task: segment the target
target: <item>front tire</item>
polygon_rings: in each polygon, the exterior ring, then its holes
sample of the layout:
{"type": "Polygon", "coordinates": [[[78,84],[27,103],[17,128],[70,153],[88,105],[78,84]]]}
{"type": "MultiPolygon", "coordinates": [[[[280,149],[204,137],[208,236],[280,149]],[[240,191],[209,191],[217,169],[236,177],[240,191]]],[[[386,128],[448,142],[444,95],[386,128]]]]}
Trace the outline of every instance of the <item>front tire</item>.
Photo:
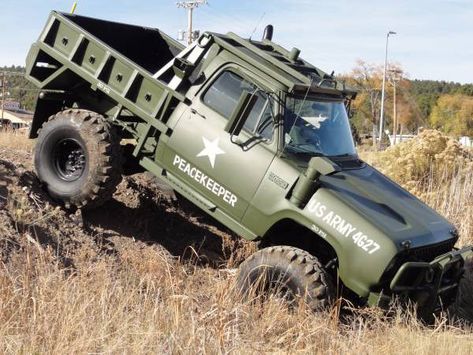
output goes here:
{"type": "Polygon", "coordinates": [[[109,125],[103,116],[91,111],[75,109],[71,109],[54,114],[42,127],[39,133],[35,148],[34,159],[35,168],[38,176],[52,198],[61,202],[67,207],[73,206],[91,208],[99,206],[111,198],[121,178],[121,152],[119,140],[115,133],[114,128],[109,125]]]}
{"type": "Polygon", "coordinates": [[[335,297],[335,288],[330,277],[319,262],[317,258],[305,251],[294,247],[286,246],[273,246],[258,251],[243,262],[240,266],[237,281],[237,289],[246,297],[252,295],[256,296],[274,293],[279,294],[283,293],[284,298],[291,304],[298,298],[302,298],[313,311],[325,309],[331,304],[335,297]]]}
{"type": "Polygon", "coordinates": [[[473,257],[469,257],[466,261],[464,266],[465,270],[463,275],[459,282],[457,294],[455,301],[450,308],[450,312],[453,317],[457,319],[465,322],[473,326],[473,257]]]}

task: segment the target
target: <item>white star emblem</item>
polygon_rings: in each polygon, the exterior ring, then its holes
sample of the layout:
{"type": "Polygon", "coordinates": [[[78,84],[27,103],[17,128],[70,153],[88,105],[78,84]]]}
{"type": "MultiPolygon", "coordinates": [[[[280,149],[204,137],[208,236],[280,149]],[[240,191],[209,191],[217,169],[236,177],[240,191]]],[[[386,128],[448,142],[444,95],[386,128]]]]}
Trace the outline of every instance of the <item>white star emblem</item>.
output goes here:
{"type": "Polygon", "coordinates": [[[225,152],[218,146],[219,140],[219,138],[216,138],[212,141],[211,141],[204,137],[202,137],[203,142],[205,147],[201,152],[197,154],[197,157],[207,156],[212,167],[213,169],[215,165],[216,156],[218,155],[225,154],[225,152]]]}

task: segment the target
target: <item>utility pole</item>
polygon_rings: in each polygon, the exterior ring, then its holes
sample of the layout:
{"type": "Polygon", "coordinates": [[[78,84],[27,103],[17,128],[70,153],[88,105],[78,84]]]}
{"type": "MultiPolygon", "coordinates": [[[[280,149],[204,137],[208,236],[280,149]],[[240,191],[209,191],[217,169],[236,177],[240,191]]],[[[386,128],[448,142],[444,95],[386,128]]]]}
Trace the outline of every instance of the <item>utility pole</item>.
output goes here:
{"type": "Polygon", "coordinates": [[[397,111],[396,88],[396,81],[393,77],[393,136],[394,140],[393,141],[393,145],[397,144],[396,143],[397,127],[397,111]]]}
{"type": "Polygon", "coordinates": [[[186,33],[187,39],[187,44],[190,45],[197,36],[198,38],[198,32],[194,33],[193,30],[193,10],[201,5],[207,4],[207,0],[190,0],[186,1],[176,2],[178,8],[184,8],[187,10],[188,14],[188,25],[186,33]]]}
{"type": "Polygon", "coordinates": [[[387,68],[388,48],[388,44],[389,36],[397,33],[393,31],[388,31],[386,37],[385,55],[384,68],[382,86],[381,106],[380,113],[380,117],[379,138],[379,148],[381,148],[383,132],[384,124],[384,108],[385,88],[386,74],[387,68]]]}
{"type": "Polygon", "coordinates": [[[3,121],[4,117],[4,109],[5,103],[6,89],[5,91],[6,85],[6,74],[4,70],[2,73],[2,109],[1,118],[3,121]]]}
{"type": "Polygon", "coordinates": [[[396,82],[399,82],[401,79],[402,71],[397,69],[389,70],[391,74],[392,72],[391,82],[392,80],[393,90],[393,144],[394,146],[397,142],[397,130],[398,126],[397,113],[397,109],[396,88],[396,82]]]}

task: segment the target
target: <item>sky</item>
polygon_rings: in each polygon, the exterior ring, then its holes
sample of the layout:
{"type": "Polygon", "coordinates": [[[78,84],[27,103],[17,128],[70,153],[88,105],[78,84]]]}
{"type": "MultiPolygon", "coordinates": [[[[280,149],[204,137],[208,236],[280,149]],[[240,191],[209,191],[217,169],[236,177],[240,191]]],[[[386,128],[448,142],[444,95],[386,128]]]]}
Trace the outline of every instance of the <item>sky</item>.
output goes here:
{"type": "MultiPolygon", "coordinates": [[[[201,7],[194,12],[194,29],[224,33],[232,31],[246,38],[260,39],[265,25],[272,24],[275,28],[273,40],[289,49],[296,47],[301,50],[301,57],[327,72],[349,73],[359,58],[370,63],[383,64],[385,55],[386,35],[389,29],[398,33],[389,37],[388,60],[400,64],[411,79],[426,79],[451,81],[463,83],[473,83],[473,0],[376,0],[333,0],[329,1],[313,0],[208,0],[208,4],[201,7]]],[[[0,65],[23,65],[30,45],[36,40],[51,10],[70,11],[73,0],[0,0],[0,65]]],[[[178,30],[187,28],[187,16],[185,10],[176,6],[175,0],[79,0],[76,14],[159,28],[173,37],[177,37],[178,30]]]]}

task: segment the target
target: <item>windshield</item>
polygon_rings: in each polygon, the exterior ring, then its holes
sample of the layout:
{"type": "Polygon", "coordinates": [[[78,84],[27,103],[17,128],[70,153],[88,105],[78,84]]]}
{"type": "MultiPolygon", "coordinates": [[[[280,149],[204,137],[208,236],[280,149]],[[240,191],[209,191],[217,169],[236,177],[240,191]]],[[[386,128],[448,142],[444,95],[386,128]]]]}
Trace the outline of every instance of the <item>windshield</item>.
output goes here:
{"type": "Polygon", "coordinates": [[[334,156],[356,155],[356,153],[346,110],[343,101],[331,101],[309,98],[304,99],[300,98],[288,97],[286,104],[284,123],[284,141],[285,145],[284,152],[296,155],[317,156],[315,155],[334,156]]]}

